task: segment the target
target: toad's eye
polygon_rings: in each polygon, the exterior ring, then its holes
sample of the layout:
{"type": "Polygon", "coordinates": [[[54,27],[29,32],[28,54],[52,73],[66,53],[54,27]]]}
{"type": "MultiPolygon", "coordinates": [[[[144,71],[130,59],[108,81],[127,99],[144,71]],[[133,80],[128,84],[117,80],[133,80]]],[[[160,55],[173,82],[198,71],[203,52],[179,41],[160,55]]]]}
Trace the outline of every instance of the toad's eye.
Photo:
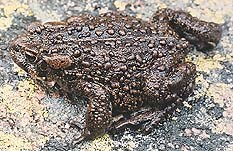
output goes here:
{"type": "Polygon", "coordinates": [[[35,62],[36,60],[36,56],[33,54],[29,52],[26,52],[25,55],[28,61],[31,62],[35,62]]]}

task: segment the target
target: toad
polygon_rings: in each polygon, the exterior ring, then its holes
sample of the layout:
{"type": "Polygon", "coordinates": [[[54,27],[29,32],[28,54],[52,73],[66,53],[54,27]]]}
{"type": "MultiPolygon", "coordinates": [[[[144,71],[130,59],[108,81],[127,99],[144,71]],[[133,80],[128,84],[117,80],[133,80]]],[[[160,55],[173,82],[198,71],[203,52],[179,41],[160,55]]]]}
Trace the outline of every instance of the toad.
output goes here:
{"type": "Polygon", "coordinates": [[[121,12],[109,12],[98,16],[94,16],[87,14],[71,17],[61,22],[34,23],[29,26],[26,32],[20,35],[10,43],[9,50],[15,63],[28,73],[33,78],[41,81],[41,85],[45,85],[49,88],[56,85],[67,96],[77,95],[82,96],[88,100],[87,106],[85,127],[83,129],[83,133],[82,138],[86,138],[91,139],[102,135],[110,129],[116,129],[128,124],[136,124],[148,121],[153,124],[158,123],[163,116],[178,104],[186,99],[192,92],[195,84],[196,68],[194,64],[190,62],[186,62],[185,58],[189,51],[195,46],[197,50],[210,50],[214,48],[220,40],[221,34],[221,25],[214,23],[200,20],[183,11],[177,11],[168,8],[157,11],[148,22],[125,14],[121,12]],[[119,115],[122,115],[120,119],[114,121],[113,119],[119,115]]]}

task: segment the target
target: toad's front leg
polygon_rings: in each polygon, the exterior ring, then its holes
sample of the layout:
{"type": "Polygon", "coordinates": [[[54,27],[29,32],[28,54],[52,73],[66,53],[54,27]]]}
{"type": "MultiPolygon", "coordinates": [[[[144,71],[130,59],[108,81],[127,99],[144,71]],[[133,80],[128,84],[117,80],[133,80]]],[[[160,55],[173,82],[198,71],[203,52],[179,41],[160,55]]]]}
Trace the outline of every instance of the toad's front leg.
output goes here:
{"type": "Polygon", "coordinates": [[[83,91],[83,95],[87,97],[88,101],[86,116],[86,126],[84,129],[83,134],[75,143],[75,144],[80,142],[81,140],[86,139],[92,139],[99,136],[103,135],[107,129],[110,125],[112,120],[112,107],[110,97],[110,95],[105,87],[95,83],[83,82],[82,82],[78,84],[78,89],[83,91]]]}

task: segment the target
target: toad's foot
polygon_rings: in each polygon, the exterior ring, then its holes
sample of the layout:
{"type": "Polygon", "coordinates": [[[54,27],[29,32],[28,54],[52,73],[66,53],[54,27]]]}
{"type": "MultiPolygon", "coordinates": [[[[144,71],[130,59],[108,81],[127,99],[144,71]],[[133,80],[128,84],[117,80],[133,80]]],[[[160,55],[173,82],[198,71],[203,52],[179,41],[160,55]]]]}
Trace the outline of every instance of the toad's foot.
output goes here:
{"type": "Polygon", "coordinates": [[[138,111],[131,114],[127,117],[122,116],[116,117],[114,119],[111,127],[109,130],[109,131],[111,134],[118,133],[125,130],[125,129],[129,127],[132,129],[138,129],[144,133],[145,134],[147,134],[151,132],[162,120],[165,117],[174,110],[176,106],[175,104],[171,104],[171,106],[164,108],[152,108],[150,107],[142,108],[138,111]]]}
{"type": "Polygon", "coordinates": [[[179,36],[183,37],[189,41],[196,46],[198,50],[210,50],[214,48],[220,40],[222,32],[221,25],[211,22],[202,21],[195,17],[192,17],[189,13],[182,11],[177,11],[167,8],[159,10],[153,15],[151,21],[156,24],[154,25],[164,24],[168,24],[175,32],[179,34],[179,36]]]}

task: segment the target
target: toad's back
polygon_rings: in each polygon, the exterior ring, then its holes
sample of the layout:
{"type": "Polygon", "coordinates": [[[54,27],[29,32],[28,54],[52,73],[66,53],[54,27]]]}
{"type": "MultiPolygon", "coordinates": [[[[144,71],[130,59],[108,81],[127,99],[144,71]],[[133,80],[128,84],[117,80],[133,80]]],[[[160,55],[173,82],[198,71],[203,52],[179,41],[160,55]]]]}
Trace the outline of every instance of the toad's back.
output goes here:
{"type": "MultiPolygon", "coordinates": [[[[39,76],[54,80],[60,83],[61,87],[73,87],[79,80],[92,81],[96,83],[100,83],[109,88],[116,98],[123,98],[124,95],[141,96],[143,92],[142,90],[145,84],[145,78],[153,74],[158,84],[168,79],[163,79],[171,72],[171,67],[176,68],[178,63],[183,61],[188,50],[188,42],[184,39],[179,37],[173,29],[165,22],[159,22],[151,23],[117,12],[112,13],[107,13],[96,17],[87,14],[69,18],[63,22],[49,22],[43,25],[39,24],[33,24],[29,27],[25,37],[21,35],[14,43],[18,43],[22,49],[26,49],[28,61],[32,60],[36,67],[36,71],[39,76]],[[47,69],[48,64],[51,69],[47,69]]],[[[70,88],[66,91],[71,91],[70,88]]]]}
{"type": "MultiPolygon", "coordinates": [[[[96,17],[89,15],[82,15],[69,18],[64,22],[50,22],[43,25],[39,24],[39,26],[34,24],[29,27],[29,31],[33,33],[29,42],[25,44],[25,48],[37,51],[39,50],[37,60],[42,60],[45,58],[50,58],[48,62],[52,64],[53,60],[64,58],[69,58],[70,62],[69,65],[53,65],[53,68],[62,69],[66,77],[75,77],[88,78],[89,80],[94,79],[104,84],[114,82],[140,81],[140,79],[149,71],[145,71],[149,68],[161,76],[164,75],[171,66],[175,66],[177,62],[184,58],[187,50],[188,43],[183,39],[179,39],[178,35],[165,23],[158,24],[154,24],[129,16],[116,12],[114,13],[108,13],[96,17]]],[[[117,87],[119,83],[112,84],[117,87]]]]}

